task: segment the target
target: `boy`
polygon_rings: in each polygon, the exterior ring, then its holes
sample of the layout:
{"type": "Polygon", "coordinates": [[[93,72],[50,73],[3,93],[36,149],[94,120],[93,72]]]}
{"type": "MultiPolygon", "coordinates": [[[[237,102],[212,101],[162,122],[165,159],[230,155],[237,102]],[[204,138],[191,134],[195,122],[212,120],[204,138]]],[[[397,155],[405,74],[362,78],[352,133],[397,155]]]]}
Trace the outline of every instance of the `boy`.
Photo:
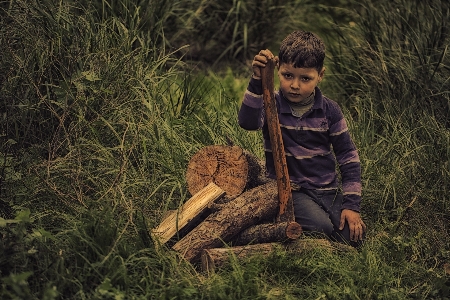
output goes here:
{"type": "Polygon", "coordinates": [[[282,133],[291,184],[295,218],[305,232],[323,233],[333,240],[349,243],[356,246],[363,238],[366,227],[359,214],[361,197],[361,174],[359,156],[350,135],[342,112],[337,103],[323,96],[317,85],[323,78],[325,69],[323,63],[325,56],[325,46],[321,39],[311,32],[295,31],[287,36],[280,45],[279,56],[275,57],[269,50],[261,50],[254,58],[252,64],[253,74],[244,97],[238,116],[240,126],[247,130],[256,130],[262,128],[268,177],[276,178],[268,130],[264,113],[261,78],[261,70],[270,58],[276,60],[280,85],[279,91],[275,93],[279,120],[282,133]],[[338,178],[335,164],[338,163],[342,180],[342,194],[338,189],[338,178]]]}

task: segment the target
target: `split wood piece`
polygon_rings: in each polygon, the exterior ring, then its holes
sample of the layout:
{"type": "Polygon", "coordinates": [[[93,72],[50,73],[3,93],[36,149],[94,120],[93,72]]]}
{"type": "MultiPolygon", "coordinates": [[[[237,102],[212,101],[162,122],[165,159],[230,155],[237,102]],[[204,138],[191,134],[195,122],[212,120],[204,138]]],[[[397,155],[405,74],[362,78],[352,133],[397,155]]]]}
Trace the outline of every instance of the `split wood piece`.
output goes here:
{"type": "Polygon", "coordinates": [[[201,148],[189,161],[186,173],[186,179],[189,191],[192,195],[196,193],[212,181],[226,192],[226,197],[228,200],[233,199],[240,195],[244,190],[249,189],[267,182],[261,179],[265,177],[262,163],[253,155],[237,146],[213,145],[201,148]]]}
{"type": "Polygon", "coordinates": [[[220,247],[229,242],[239,233],[245,229],[251,226],[276,217],[278,201],[276,182],[272,181],[264,185],[259,186],[243,193],[235,199],[223,205],[222,209],[210,215],[201,223],[175,244],[172,248],[183,256],[187,260],[191,262],[199,261],[202,249],[204,249],[220,247]]]}
{"type": "Polygon", "coordinates": [[[354,253],[358,251],[351,246],[335,242],[331,242],[326,239],[309,238],[305,239],[298,239],[290,243],[281,243],[277,242],[271,243],[264,243],[251,245],[230,247],[226,248],[219,248],[203,249],[201,256],[201,269],[209,273],[214,272],[214,269],[232,261],[233,257],[239,261],[254,256],[262,255],[260,256],[265,257],[277,249],[295,254],[305,253],[303,252],[317,249],[331,253],[335,252],[354,253]]]}
{"type": "Polygon", "coordinates": [[[241,232],[233,241],[232,245],[240,245],[255,244],[273,242],[282,242],[290,240],[294,240],[300,237],[302,233],[302,228],[299,223],[293,222],[282,222],[278,223],[273,223],[259,224],[248,228],[241,232]]]}
{"type": "MultiPolygon", "coordinates": [[[[202,211],[196,216],[190,220],[181,228],[179,228],[173,236],[168,240],[164,243],[167,247],[171,248],[174,244],[182,238],[188,233],[202,222],[207,216],[216,211],[220,209],[219,205],[212,203],[202,211]]],[[[178,210],[167,210],[163,215],[162,220],[164,220],[172,214],[178,215],[178,210]]],[[[152,233],[155,242],[157,237],[152,233]]],[[[158,239],[158,243],[161,245],[163,244],[158,239]]],[[[223,197],[219,198],[222,199],[223,197]]]]}
{"type": "Polygon", "coordinates": [[[208,205],[225,194],[225,191],[223,190],[215,184],[211,182],[205,187],[199,191],[192,197],[178,210],[172,211],[160,224],[157,228],[152,231],[152,236],[154,239],[158,239],[161,244],[165,243],[173,237],[177,232],[185,227],[189,223],[195,222],[195,219],[202,215],[202,214],[208,207],[208,205]]]}
{"type": "Polygon", "coordinates": [[[263,92],[263,99],[270,139],[277,181],[279,200],[279,211],[277,221],[295,221],[291,189],[283,141],[279,121],[274,93],[274,77],[275,59],[269,59],[265,67],[261,69],[261,73],[263,92]]]}

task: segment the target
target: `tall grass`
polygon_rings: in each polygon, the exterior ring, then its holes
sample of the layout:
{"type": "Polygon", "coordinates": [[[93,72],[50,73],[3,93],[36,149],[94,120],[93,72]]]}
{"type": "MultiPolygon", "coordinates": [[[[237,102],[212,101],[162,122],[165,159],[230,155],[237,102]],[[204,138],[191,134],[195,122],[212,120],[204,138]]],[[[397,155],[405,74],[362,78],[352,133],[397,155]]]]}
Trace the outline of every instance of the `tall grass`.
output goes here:
{"type": "Polygon", "coordinates": [[[169,43],[177,47],[185,43],[191,44],[186,54],[187,58],[207,65],[219,65],[224,61],[233,61],[236,66],[253,57],[259,50],[274,46],[275,41],[282,35],[305,24],[304,19],[298,16],[304,12],[305,1],[297,0],[282,1],[278,0],[254,1],[227,0],[221,2],[206,0],[200,1],[183,1],[175,10],[177,14],[170,25],[179,29],[177,33],[168,38],[169,43]],[[288,22],[282,22],[289,18],[288,22]]]}
{"type": "Polygon", "coordinates": [[[347,96],[349,101],[356,102],[355,95],[370,92],[378,101],[374,102],[373,108],[378,112],[383,113],[387,111],[399,115],[403,114],[409,117],[413,122],[412,116],[423,111],[434,116],[444,127],[449,127],[450,113],[448,87],[449,70],[448,65],[449,60],[448,51],[449,34],[447,30],[449,19],[449,4],[445,1],[435,0],[416,2],[398,0],[393,1],[374,3],[367,1],[362,2],[355,12],[354,21],[351,26],[344,26],[337,30],[338,42],[332,51],[333,68],[341,77],[340,86],[347,96]]]}
{"type": "Polygon", "coordinates": [[[364,204],[368,219],[374,223],[376,230],[388,230],[393,236],[416,240],[418,249],[415,255],[433,265],[437,258],[441,265],[448,258],[450,238],[448,225],[450,221],[448,196],[450,191],[449,180],[450,119],[449,58],[447,51],[450,37],[447,31],[450,7],[446,1],[431,1],[415,2],[399,0],[373,3],[365,0],[355,11],[354,22],[349,25],[336,27],[337,41],[330,50],[332,72],[336,77],[335,89],[341,102],[345,105],[350,121],[350,127],[362,156],[365,198],[364,204]]]}
{"type": "MultiPolygon", "coordinates": [[[[16,1],[2,13],[2,52],[6,59],[2,61],[2,74],[6,74],[2,86],[2,111],[7,113],[1,125],[5,136],[2,154],[7,164],[3,164],[2,197],[10,211],[31,208],[33,217],[19,217],[11,226],[2,228],[2,249],[5,256],[1,266],[2,284],[2,298],[55,298],[58,294],[64,297],[89,298],[96,293],[108,293],[108,281],[114,285],[124,278],[122,272],[133,254],[145,256],[152,253],[139,254],[139,250],[149,243],[145,223],[136,217],[137,212],[145,211],[148,215],[165,203],[148,200],[155,196],[170,202],[172,193],[178,193],[176,174],[159,166],[158,150],[168,148],[153,149],[155,144],[148,129],[164,123],[157,109],[164,104],[154,104],[154,111],[145,110],[144,101],[151,100],[140,97],[141,85],[154,90],[161,82],[177,75],[172,66],[178,63],[161,49],[140,39],[135,28],[125,25],[117,18],[112,17],[99,24],[89,9],[81,14],[72,12],[72,7],[61,4],[16,1]],[[142,42],[139,47],[133,46],[135,41],[142,42]],[[140,150],[148,144],[147,152],[140,150]]],[[[159,153],[169,159],[178,156],[159,153]]],[[[117,293],[121,294],[121,288],[114,288],[117,293]]]]}
{"type": "MultiPolygon", "coordinates": [[[[342,38],[331,51],[333,73],[324,89],[331,90],[333,81],[341,84],[335,95],[342,102],[363,163],[364,191],[363,213],[370,227],[367,242],[361,251],[342,255],[316,249],[295,256],[278,250],[269,259],[258,257],[240,263],[231,258],[231,264],[208,276],[164,247],[154,245],[148,231],[159,223],[165,211],[178,208],[189,196],[183,176],[190,157],[204,145],[235,143],[262,157],[260,132],[244,132],[236,123],[238,108],[249,77],[240,77],[238,68],[255,49],[266,46],[279,30],[289,30],[305,20],[287,21],[305,8],[275,1],[264,1],[257,7],[253,2],[227,1],[221,4],[205,1],[0,1],[1,152],[0,243],[0,298],[5,299],[406,299],[446,298],[450,293],[450,284],[442,266],[450,257],[448,246],[449,131],[436,109],[423,99],[446,99],[447,68],[446,41],[420,54],[431,62],[417,69],[399,60],[418,61],[416,47],[396,51],[394,38],[375,47],[368,37],[372,19],[386,25],[378,34],[392,29],[382,17],[394,11],[388,2],[366,10],[359,8],[362,18],[354,21],[356,26],[339,27],[342,38]],[[394,93],[389,76],[377,59],[380,55],[387,68],[403,67],[402,72],[417,81],[425,68],[433,74],[425,88],[409,92],[411,81],[397,83],[408,96],[394,93]],[[219,64],[224,58],[241,60],[237,68],[231,67],[224,73],[195,73],[185,57],[202,59],[206,65],[219,64]],[[414,107],[423,105],[425,109],[413,110],[408,105],[408,98],[414,107]],[[396,53],[391,60],[386,52],[396,53]],[[188,51],[187,41],[194,43],[188,51]],[[264,35],[257,32],[270,28],[264,35]],[[206,28],[201,37],[198,30],[206,28]]],[[[444,17],[445,10],[435,10],[436,4],[426,14],[444,17]]],[[[418,18],[415,25],[439,28],[418,18]]],[[[397,8],[413,9],[406,4],[397,8]]]]}
{"type": "Polygon", "coordinates": [[[1,259],[2,298],[59,298],[87,299],[118,296],[141,295],[148,298],[183,298],[198,295],[196,271],[176,258],[174,254],[153,246],[148,230],[155,226],[165,211],[180,206],[187,198],[184,175],[188,159],[203,145],[227,143],[227,138],[233,140],[238,126],[232,116],[212,109],[211,104],[215,99],[225,97],[217,79],[198,78],[184,71],[183,63],[161,42],[148,37],[141,29],[139,10],[121,11],[124,15],[119,16],[113,11],[99,14],[98,8],[78,3],[43,1],[12,1],[2,4],[1,52],[4,57],[1,64],[2,84],[2,180],[1,259]]]}

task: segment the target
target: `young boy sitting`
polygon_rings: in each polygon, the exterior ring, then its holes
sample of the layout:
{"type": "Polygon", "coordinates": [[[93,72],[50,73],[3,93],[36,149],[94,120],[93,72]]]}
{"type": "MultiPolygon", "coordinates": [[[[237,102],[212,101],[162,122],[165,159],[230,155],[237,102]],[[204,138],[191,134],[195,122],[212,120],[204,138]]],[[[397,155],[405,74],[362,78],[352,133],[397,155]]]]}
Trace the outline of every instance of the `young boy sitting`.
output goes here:
{"type": "Polygon", "coordinates": [[[348,243],[356,246],[363,238],[366,227],[360,216],[361,188],[361,172],[359,156],[350,135],[342,112],[337,103],[323,95],[317,85],[323,78],[325,69],[323,65],[325,54],[325,46],[321,39],[311,32],[295,31],[287,36],[281,43],[278,58],[268,50],[261,50],[254,58],[252,64],[253,74],[244,97],[238,116],[240,126],[247,130],[256,130],[262,128],[268,177],[276,179],[274,163],[264,109],[261,76],[261,68],[265,67],[268,59],[276,59],[280,86],[279,91],[275,93],[278,114],[291,184],[295,218],[305,232],[321,233],[336,241],[348,243]],[[338,176],[335,163],[339,165],[342,193],[338,188],[338,176]]]}

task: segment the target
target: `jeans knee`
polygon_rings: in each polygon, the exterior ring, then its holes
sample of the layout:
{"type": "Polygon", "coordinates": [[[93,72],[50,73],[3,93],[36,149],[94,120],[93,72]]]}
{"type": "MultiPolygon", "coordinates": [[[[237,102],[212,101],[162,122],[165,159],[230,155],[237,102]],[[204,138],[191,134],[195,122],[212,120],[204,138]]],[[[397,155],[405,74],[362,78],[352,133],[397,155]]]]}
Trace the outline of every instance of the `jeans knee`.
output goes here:
{"type": "Polygon", "coordinates": [[[332,236],[331,235],[333,232],[334,228],[332,223],[331,222],[331,221],[326,222],[326,220],[324,220],[324,222],[319,223],[318,226],[320,232],[322,232],[328,236],[332,236]]]}
{"type": "Polygon", "coordinates": [[[309,226],[302,226],[303,228],[303,230],[308,231],[320,233],[324,234],[329,237],[331,237],[332,234],[334,229],[333,225],[330,220],[316,220],[313,224],[309,224],[309,226]]]}

